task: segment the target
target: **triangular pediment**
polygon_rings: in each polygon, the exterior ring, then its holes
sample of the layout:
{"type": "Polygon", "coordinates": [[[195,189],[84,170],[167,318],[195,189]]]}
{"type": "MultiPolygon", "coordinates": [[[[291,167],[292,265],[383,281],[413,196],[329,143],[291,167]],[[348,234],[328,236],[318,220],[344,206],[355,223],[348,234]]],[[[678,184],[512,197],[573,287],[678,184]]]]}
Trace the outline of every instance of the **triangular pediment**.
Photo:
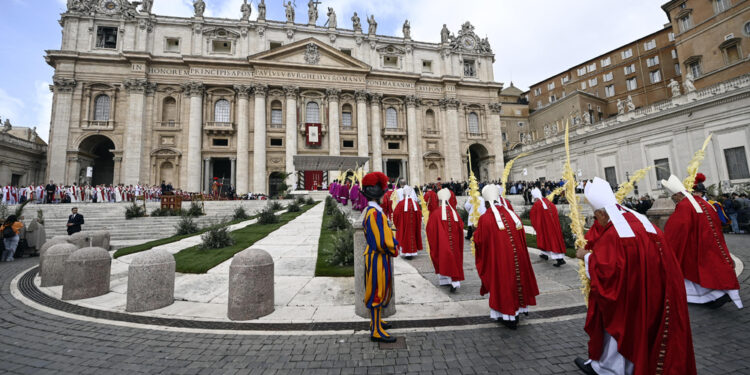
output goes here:
{"type": "Polygon", "coordinates": [[[308,38],[296,42],[254,55],[249,57],[249,61],[252,65],[269,66],[303,67],[319,69],[326,69],[368,72],[372,69],[369,65],[342,52],[338,49],[315,38],[308,38]]]}

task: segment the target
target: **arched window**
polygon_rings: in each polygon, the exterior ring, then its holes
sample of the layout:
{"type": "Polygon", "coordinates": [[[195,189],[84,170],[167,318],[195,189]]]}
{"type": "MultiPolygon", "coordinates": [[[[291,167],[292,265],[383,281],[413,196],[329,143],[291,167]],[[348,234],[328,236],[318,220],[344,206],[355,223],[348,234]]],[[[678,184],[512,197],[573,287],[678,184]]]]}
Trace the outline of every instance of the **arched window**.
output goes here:
{"type": "Polygon", "coordinates": [[[109,121],[110,115],[110,99],[108,95],[101,95],[97,96],[95,100],[94,121],[109,121]]]}
{"type": "Polygon", "coordinates": [[[306,123],[320,123],[320,114],[319,107],[318,103],[311,101],[307,103],[306,108],[306,123]]]}
{"type": "Polygon", "coordinates": [[[162,125],[174,126],[177,119],[177,107],[176,100],[171,97],[167,97],[163,100],[162,111],[162,125]]]}
{"type": "Polygon", "coordinates": [[[435,130],[435,115],[433,110],[429,109],[428,109],[425,114],[425,123],[426,129],[431,130],[435,130]]]}
{"type": "Polygon", "coordinates": [[[342,109],[341,126],[345,128],[350,128],[353,126],[352,115],[352,106],[348,104],[343,104],[342,109]]]}
{"type": "Polygon", "coordinates": [[[479,120],[478,115],[474,112],[470,112],[468,118],[468,129],[470,134],[478,134],[480,133],[479,124],[479,120]]]}
{"type": "Polygon", "coordinates": [[[393,129],[398,128],[398,123],[397,112],[395,108],[391,107],[390,107],[386,109],[386,128],[391,128],[393,129]]]}
{"type": "Polygon", "coordinates": [[[230,123],[230,105],[229,100],[221,99],[215,102],[214,115],[214,121],[218,123],[230,123]]]}
{"type": "Polygon", "coordinates": [[[274,100],[271,104],[271,125],[279,126],[283,124],[282,105],[280,101],[276,100],[274,100]]]}

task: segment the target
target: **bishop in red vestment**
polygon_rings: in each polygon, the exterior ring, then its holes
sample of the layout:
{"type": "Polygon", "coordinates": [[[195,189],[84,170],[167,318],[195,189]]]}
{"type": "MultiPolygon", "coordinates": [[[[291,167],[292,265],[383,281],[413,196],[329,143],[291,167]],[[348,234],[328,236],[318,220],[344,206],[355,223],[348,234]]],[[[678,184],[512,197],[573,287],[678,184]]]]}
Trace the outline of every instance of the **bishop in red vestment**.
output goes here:
{"type": "Polygon", "coordinates": [[[557,261],[553,266],[558,267],[566,263],[564,259],[566,248],[559,220],[558,212],[556,206],[547,199],[543,197],[541,192],[538,188],[534,188],[531,193],[534,203],[530,211],[530,219],[533,227],[536,232],[537,247],[543,252],[539,256],[546,260],[550,258],[557,261]]]}
{"type": "Polygon", "coordinates": [[[652,374],[695,375],[696,370],[687,305],[679,265],[662,232],[653,226],[645,216],[625,209],[618,205],[609,183],[596,177],[585,189],[585,196],[592,207],[599,226],[592,237],[595,241],[591,251],[579,249],[576,256],[585,261],[586,272],[591,281],[585,330],[589,336],[589,361],[577,357],[575,363],[587,374],[647,375],[652,374]]]}
{"type": "Polygon", "coordinates": [[[397,230],[396,234],[397,240],[401,248],[402,255],[407,259],[411,258],[418,255],[418,251],[423,249],[421,232],[422,224],[422,215],[418,203],[414,198],[414,189],[407,185],[403,189],[403,199],[397,205],[393,212],[393,220],[397,230]]]}
{"type": "Polygon", "coordinates": [[[734,268],[734,264],[725,241],[717,212],[714,207],[699,196],[695,196],[686,191],[681,181],[674,175],[667,181],[662,180],[662,185],[672,193],[672,199],[677,204],[675,210],[665,225],[664,232],[681,266],[687,295],[687,302],[692,303],[705,304],[710,307],[717,308],[731,300],[739,308],[743,307],[739,294],[739,284],[734,268]]]}
{"type": "Polygon", "coordinates": [[[430,213],[432,212],[439,207],[439,204],[438,197],[435,191],[431,190],[427,190],[429,191],[424,192],[424,199],[427,206],[428,210],[430,213]]]}
{"type": "Polygon", "coordinates": [[[463,261],[463,249],[464,245],[463,232],[463,222],[449,202],[451,195],[449,189],[442,189],[435,195],[440,201],[440,206],[431,212],[426,227],[426,232],[430,250],[430,256],[441,286],[449,285],[453,294],[460,286],[460,281],[464,280],[463,261]]]}
{"type": "Polygon", "coordinates": [[[489,294],[490,317],[513,329],[517,327],[520,313],[528,313],[528,306],[536,304],[535,298],[539,293],[537,284],[529,256],[522,222],[508,207],[494,204],[499,200],[499,188],[491,183],[483,188],[482,193],[487,210],[480,218],[473,236],[476,249],[476,267],[481,280],[480,295],[489,294]]]}

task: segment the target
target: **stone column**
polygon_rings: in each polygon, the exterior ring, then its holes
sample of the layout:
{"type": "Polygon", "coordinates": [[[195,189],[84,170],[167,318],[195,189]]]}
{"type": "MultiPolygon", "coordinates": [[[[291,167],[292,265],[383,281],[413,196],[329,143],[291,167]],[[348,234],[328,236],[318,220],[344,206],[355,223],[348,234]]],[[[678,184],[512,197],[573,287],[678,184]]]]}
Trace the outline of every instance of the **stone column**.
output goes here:
{"type": "Polygon", "coordinates": [[[237,159],[235,158],[230,158],[231,170],[231,176],[230,183],[232,187],[236,189],[236,172],[237,168],[236,167],[236,163],[237,159]]]}
{"type": "Polygon", "coordinates": [[[488,133],[488,137],[492,144],[492,152],[495,157],[494,167],[490,169],[493,175],[489,178],[491,179],[500,181],[504,170],[503,147],[502,132],[500,119],[501,105],[500,103],[492,103],[489,105],[490,111],[487,133],[488,133]]]}
{"type": "Polygon", "coordinates": [[[47,180],[54,180],[57,184],[66,183],[65,176],[67,157],[68,141],[70,125],[73,90],[75,89],[77,82],[73,79],[57,78],[51,87],[55,95],[54,102],[51,137],[48,150],[49,169],[47,173],[49,177],[47,180]]]}
{"type": "Polygon", "coordinates": [[[385,169],[383,165],[382,154],[382,148],[380,107],[380,103],[382,99],[382,94],[376,93],[370,93],[371,113],[372,123],[371,121],[372,152],[372,171],[382,171],[385,169]]]}
{"type": "Polygon", "coordinates": [[[267,85],[259,84],[254,86],[255,107],[254,116],[254,139],[253,162],[253,193],[267,193],[266,174],[266,103],[267,85]]]}
{"type": "Polygon", "coordinates": [[[288,177],[286,183],[289,186],[294,190],[297,188],[297,177],[294,166],[293,159],[297,152],[297,98],[299,89],[295,86],[286,86],[284,89],[286,96],[286,118],[285,122],[286,148],[285,158],[286,172],[291,173],[288,177]]]}
{"type": "Polygon", "coordinates": [[[203,187],[202,191],[206,193],[210,193],[210,183],[211,185],[210,176],[210,164],[211,158],[204,158],[203,175],[204,176],[203,187]]]}
{"type": "Polygon", "coordinates": [[[419,99],[414,96],[407,96],[405,100],[407,108],[407,134],[408,156],[409,161],[408,166],[409,170],[408,179],[411,186],[419,185],[421,183],[420,172],[420,167],[422,163],[420,163],[421,156],[420,145],[420,138],[419,129],[417,125],[416,113],[416,109],[419,99]]]}
{"type": "Polygon", "coordinates": [[[116,185],[122,183],[121,176],[122,157],[120,156],[115,156],[114,159],[113,183],[114,184],[116,185]]]}
{"type": "Polygon", "coordinates": [[[249,170],[249,125],[248,116],[249,96],[252,90],[252,86],[240,85],[235,85],[234,88],[237,93],[238,98],[237,129],[237,150],[236,167],[233,171],[233,179],[236,183],[235,188],[237,194],[242,195],[247,194],[249,190],[249,180],[248,176],[249,170]],[[235,171],[240,171],[238,176],[235,171]]]}
{"type": "Polygon", "coordinates": [[[339,118],[339,96],[342,90],[336,89],[327,89],[326,91],[328,102],[328,108],[329,114],[328,123],[329,145],[329,155],[334,156],[340,155],[339,118]]]}
{"type": "Polygon", "coordinates": [[[187,168],[187,186],[186,191],[196,193],[201,191],[201,184],[200,180],[201,174],[201,169],[200,162],[202,154],[202,133],[203,111],[203,103],[204,85],[199,82],[190,82],[183,85],[183,90],[190,99],[190,105],[188,131],[187,168]]]}
{"type": "Polygon", "coordinates": [[[458,112],[459,101],[453,98],[449,98],[441,101],[441,105],[446,109],[446,119],[447,121],[444,136],[443,134],[446,165],[446,181],[450,181],[451,177],[458,182],[462,179],[462,173],[461,160],[462,150],[460,150],[460,138],[458,112]]]}
{"type": "Polygon", "coordinates": [[[127,118],[123,151],[123,161],[122,182],[127,185],[137,185],[140,181],[140,172],[144,166],[141,155],[144,145],[145,107],[145,92],[150,85],[146,79],[128,79],[123,82],[123,86],[129,93],[128,115],[127,118]]]}
{"type": "MultiPolygon", "coordinates": [[[[355,95],[357,103],[357,126],[358,140],[357,144],[358,152],[358,156],[363,157],[369,157],[369,152],[367,112],[367,93],[364,91],[357,91],[355,95]]],[[[368,163],[363,170],[366,172],[373,169],[368,163]]]]}

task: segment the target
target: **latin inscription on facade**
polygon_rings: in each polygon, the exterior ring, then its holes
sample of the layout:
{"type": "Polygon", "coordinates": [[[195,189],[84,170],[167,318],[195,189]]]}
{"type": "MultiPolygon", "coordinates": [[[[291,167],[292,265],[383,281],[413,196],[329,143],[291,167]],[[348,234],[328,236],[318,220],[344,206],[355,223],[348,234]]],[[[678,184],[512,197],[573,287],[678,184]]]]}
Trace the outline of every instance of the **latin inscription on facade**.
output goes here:
{"type": "Polygon", "coordinates": [[[254,76],[250,70],[229,69],[205,68],[200,67],[188,68],[149,67],[147,69],[144,64],[132,64],[132,71],[137,72],[147,71],[149,75],[169,76],[188,77],[199,76],[236,78],[234,77],[250,78],[254,76]]]}
{"type": "Polygon", "coordinates": [[[364,76],[347,75],[323,73],[302,72],[294,71],[268,70],[269,69],[256,69],[254,75],[257,78],[274,78],[289,79],[311,81],[319,81],[343,83],[365,83],[365,79],[364,76]]]}

